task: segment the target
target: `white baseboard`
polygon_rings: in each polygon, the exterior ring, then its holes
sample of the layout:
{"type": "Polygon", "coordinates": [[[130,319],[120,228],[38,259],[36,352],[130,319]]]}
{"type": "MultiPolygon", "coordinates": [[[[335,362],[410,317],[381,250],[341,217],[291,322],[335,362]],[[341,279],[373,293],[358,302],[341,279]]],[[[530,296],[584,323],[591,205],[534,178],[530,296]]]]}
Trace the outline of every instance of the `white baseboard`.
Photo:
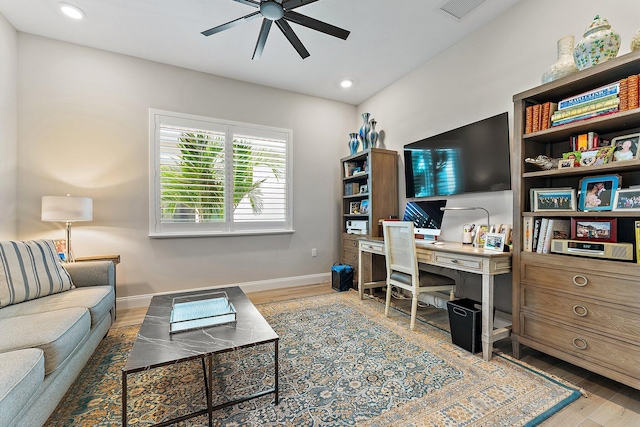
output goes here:
{"type": "Polygon", "coordinates": [[[151,298],[155,295],[161,295],[178,292],[204,291],[234,286],[240,286],[245,293],[277,289],[282,289],[291,287],[312,285],[322,283],[329,283],[331,278],[330,273],[317,274],[258,281],[220,285],[209,287],[185,289],[178,289],[168,292],[117,298],[117,309],[120,310],[146,307],[150,304],[151,298]]]}

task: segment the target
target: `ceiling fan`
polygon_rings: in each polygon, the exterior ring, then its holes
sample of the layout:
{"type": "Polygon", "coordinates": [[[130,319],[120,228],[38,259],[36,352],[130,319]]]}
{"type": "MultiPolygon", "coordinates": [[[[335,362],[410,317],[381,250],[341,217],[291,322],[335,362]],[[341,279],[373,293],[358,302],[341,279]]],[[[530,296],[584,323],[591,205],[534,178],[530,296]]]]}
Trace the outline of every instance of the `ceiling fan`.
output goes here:
{"type": "Polygon", "coordinates": [[[274,22],[303,59],[310,55],[287,21],[295,23],[332,36],[346,40],[351,32],[293,11],[293,9],[312,3],[319,0],[232,0],[259,9],[255,12],[202,32],[203,36],[209,36],[236,26],[242,23],[262,16],[264,18],[252,59],[260,59],[272,24],[274,22]]]}

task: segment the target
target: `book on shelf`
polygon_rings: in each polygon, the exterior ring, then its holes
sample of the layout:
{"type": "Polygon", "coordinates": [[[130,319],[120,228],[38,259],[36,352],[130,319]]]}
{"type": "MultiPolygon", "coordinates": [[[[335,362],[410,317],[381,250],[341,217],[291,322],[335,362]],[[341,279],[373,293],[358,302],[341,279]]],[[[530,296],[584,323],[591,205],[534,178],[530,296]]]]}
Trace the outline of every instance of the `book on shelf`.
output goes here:
{"type": "Polygon", "coordinates": [[[547,229],[545,234],[543,243],[542,248],[542,253],[550,253],[550,246],[553,239],[560,239],[565,240],[570,238],[570,220],[564,219],[549,219],[547,229]]]}
{"type": "Polygon", "coordinates": [[[635,221],[634,226],[635,224],[635,233],[636,253],[636,261],[639,265],[640,263],[640,221],[635,221]]]}
{"type": "Polygon", "coordinates": [[[539,104],[533,106],[532,121],[532,132],[536,132],[540,130],[541,105],[539,104]]]}
{"type": "Polygon", "coordinates": [[[533,223],[533,217],[523,217],[523,229],[522,233],[523,239],[522,245],[523,247],[523,251],[528,252],[532,252],[533,223]]]}
{"type": "Polygon", "coordinates": [[[638,79],[638,75],[632,75],[627,78],[628,82],[628,110],[634,109],[639,107],[638,87],[639,80],[638,79]]]}
{"type": "Polygon", "coordinates": [[[619,81],[611,84],[600,87],[562,100],[558,104],[558,110],[563,110],[598,99],[600,99],[612,95],[618,95],[620,86],[619,81]]]}
{"type": "Polygon", "coordinates": [[[619,98],[620,98],[619,110],[621,111],[625,111],[629,109],[628,104],[628,78],[625,78],[620,80],[619,98]]]}
{"type": "Polygon", "coordinates": [[[531,133],[532,131],[533,110],[533,106],[527,106],[525,110],[525,134],[531,133]]]}
{"type": "Polygon", "coordinates": [[[576,116],[555,122],[551,125],[554,127],[576,122],[586,120],[605,115],[612,114],[618,112],[618,107],[617,105],[613,107],[606,108],[600,111],[595,111],[577,116],[576,116]]]}
{"type": "Polygon", "coordinates": [[[539,237],[541,223],[542,219],[540,218],[534,218],[534,222],[532,240],[532,252],[537,252],[538,239],[539,237]]]}
{"type": "Polygon", "coordinates": [[[536,250],[534,250],[538,253],[542,253],[546,234],[547,234],[547,230],[549,222],[549,218],[541,218],[541,221],[539,226],[536,246],[536,250]]]}
{"type": "Polygon", "coordinates": [[[554,115],[557,110],[558,104],[554,102],[546,102],[542,104],[541,111],[541,119],[540,130],[547,129],[551,127],[551,116],[554,115]]]}
{"type": "Polygon", "coordinates": [[[583,104],[561,111],[557,111],[552,115],[551,120],[553,122],[560,120],[603,109],[609,107],[618,105],[620,102],[620,98],[616,95],[612,95],[612,96],[600,99],[583,104]]]}

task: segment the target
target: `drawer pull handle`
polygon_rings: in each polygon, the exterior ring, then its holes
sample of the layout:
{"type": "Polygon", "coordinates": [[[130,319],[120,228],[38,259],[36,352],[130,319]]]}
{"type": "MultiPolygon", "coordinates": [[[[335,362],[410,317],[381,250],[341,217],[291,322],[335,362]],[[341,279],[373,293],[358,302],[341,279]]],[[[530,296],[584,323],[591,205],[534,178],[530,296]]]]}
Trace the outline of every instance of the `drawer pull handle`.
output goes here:
{"type": "Polygon", "coordinates": [[[574,338],[573,341],[573,346],[580,350],[585,350],[587,347],[587,341],[581,338],[574,338]]]}
{"type": "Polygon", "coordinates": [[[588,312],[587,308],[583,306],[579,305],[574,305],[573,308],[573,313],[580,317],[584,317],[587,316],[588,312]]]}
{"type": "Polygon", "coordinates": [[[458,260],[454,259],[450,261],[452,262],[450,263],[454,264],[458,264],[458,260]]]}
{"type": "Polygon", "coordinates": [[[588,280],[585,276],[581,275],[575,275],[573,278],[573,282],[576,286],[583,287],[587,285],[588,281],[588,280]]]}

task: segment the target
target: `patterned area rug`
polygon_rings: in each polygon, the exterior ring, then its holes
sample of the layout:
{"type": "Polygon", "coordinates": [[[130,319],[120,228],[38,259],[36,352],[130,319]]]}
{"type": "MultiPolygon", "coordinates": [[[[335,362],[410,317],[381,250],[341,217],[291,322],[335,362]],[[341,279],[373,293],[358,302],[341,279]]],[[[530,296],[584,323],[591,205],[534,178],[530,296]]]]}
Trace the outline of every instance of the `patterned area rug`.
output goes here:
{"type": "MultiPolygon", "coordinates": [[[[371,299],[360,301],[356,292],[352,291],[289,301],[259,305],[259,309],[280,337],[280,405],[273,406],[273,394],[217,411],[214,418],[215,426],[527,426],[536,425],[579,397],[579,391],[520,362],[497,354],[489,363],[452,344],[450,335],[441,329],[419,322],[416,331],[410,331],[408,316],[394,309],[390,318],[384,318],[384,305],[371,299]]],[[[111,330],[49,421],[46,426],[116,426],[121,424],[121,370],[137,333],[137,326],[111,330]]],[[[201,362],[194,361],[132,375],[129,379],[129,423],[133,426],[146,426],[204,407],[206,402],[201,362]]],[[[225,354],[218,358],[215,367],[214,404],[268,389],[273,386],[273,346],[264,346],[225,354]]],[[[207,421],[205,416],[177,424],[183,426],[205,426],[207,421]]]]}

